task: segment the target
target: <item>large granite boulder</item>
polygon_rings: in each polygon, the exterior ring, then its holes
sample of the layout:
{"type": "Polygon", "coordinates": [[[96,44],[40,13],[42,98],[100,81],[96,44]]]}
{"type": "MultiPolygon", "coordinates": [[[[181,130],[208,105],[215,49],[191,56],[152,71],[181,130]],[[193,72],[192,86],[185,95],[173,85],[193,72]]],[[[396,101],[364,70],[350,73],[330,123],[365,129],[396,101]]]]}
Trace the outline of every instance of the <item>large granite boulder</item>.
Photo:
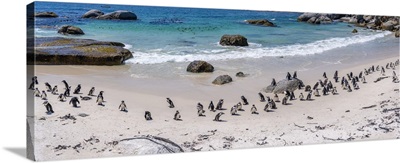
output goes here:
{"type": "Polygon", "coordinates": [[[221,85],[226,84],[232,82],[232,78],[228,75],[221,75],[217,77],[212,83],[217,85],[221,85]]]}
{"type": "Polygon", "coordinates": [[[381,28],[384,30],[387,30],[392,31],[393,30],[395,25],[397,25],[395,21],[390,21],[392,20],[385,22],[381,24],[381,28]]]}
{"type": "Polygon", "coordinates": [[[115,143],[115,148],[116,148],[122,153],[120,154],[129,155],[141,155],[156,154],[177,153],[185,152],[184,151],[180,146],[173,142],[167,139],[159,137],[153,136],[137,136],[139,137],[130,138],[121,140],[115,143]]]}
{"type": "Polygon", "coordinates": [[[246,20],[247,23],[254,25],[267,26],[272,27],[276,27],[276,26],[275,24],[271,22],[266,19],[260,19],[258,20],[246,20]]]}
{"type": "Polygon", "coordinates": [[[132,12],[123,10],[119,10],[117,11],[116,11],[102,15],[97,17],[97,19],[104,19],[111,20],[109,19],[126,20],[137,20],[137,15],[132,12]]]}
{"type": "Polygon", "coordinates": [[[304,13],[298,17],[297,20],[299,21],[306,22],[312,24],[327,24],[332,23],[333,18],[334,19],[338,19],[342,17],[344,15],[334,14],[329,14],[311,13],[304,13]]]}
{"type": "Polygon", "coordinates": [[[59,16],[55,13],[53,12],[39,12],[34,14],[35,17],[48,18],[55,18],[59,16]]]}
{"type": "Polygon", "coordinates": [[[329,17],[325,15],[322,15],[320,16],[316,19],[314,23],[317,24],[327,24],[332,23],[332,21],[329,17]]]}
{"type": "Polygon", "coordinates": [[[194,60],[196,61],[191,62],[187,67],[186,71],[189,72],[197,73],[208,72],[212,72],[214,71],[214,67],[210,64],[207,62],[199,60],[194,60]]]}
{"type": "Polygon", "coordinates": [[[45,65],[119,65],[123,64],[125,60],[133,57],[131,52],[129,50],[122,48],[126,45],[118,42],[111,42],[99,41],[88,39],[77,39],[58,37],[35,37],[35,47],[28,47],[28,64],[45,65]]]}
{"type": "Polygon", "coordinates": [[[58,33],[66,35],[66,34],[77,35],[82,35],[85,33],[78,27],[77,27],[69,25],[64,25],[66,26],[62,26],[58,31],[58,33]]]}
{"type": "Polygon", "coordinates": [[[299,88],[299,86],[303,86],[304,85],[302,81],[300,79],[294,78],[290,80],[284,79],[278,82],[275,86],[271,85],[268,86],[262,89],[264,92],[269,93],[282,93],[287,90],[289,91],[293,91],[299,88]]]}
{"type": "Polygon", "coordinates": [[[302,22],[306,22],[313,17],[319,17],[320,14],[316,13],[304,13],[300,15],[297,19],[297,20],[302,22]]]}
{"type": "Polygon", "coordinates": [[[94,9],[93,9],[91,10],[90,10],[83,15],[82,14],[82,18],[96,18],[102,15],[104,15],[104,13],[102,11],[94,9]]]}
{"type": "Polygon", "coordinates": [[[225,46],[248,46],[247,38],[243,37],[245,36],[239,35],[223,35],[220,40],[219,44],[225,46]]]}

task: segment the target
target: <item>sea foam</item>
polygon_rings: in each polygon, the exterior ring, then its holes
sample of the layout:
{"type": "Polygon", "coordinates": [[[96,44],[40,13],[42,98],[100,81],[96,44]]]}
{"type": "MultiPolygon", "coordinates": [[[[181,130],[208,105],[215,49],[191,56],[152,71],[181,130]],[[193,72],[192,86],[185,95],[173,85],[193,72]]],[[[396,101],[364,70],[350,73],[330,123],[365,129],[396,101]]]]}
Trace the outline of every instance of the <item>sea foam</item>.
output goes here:
{"type": "Polygon", "coordinates": [[[167,52],[159,49],[155,50],[149,50],[145,52],[135,51],[134,58],[127,60],[126,63],[131,64],[153,64],[169,62],[187,62],[197,60],[213,61],[218,60],[238,59],[245,58],[258,58],[272,56],[272,57],[287,56],[300,56],[320,54],[326,51],[351,45],[368,42],[385,36],[391,34],[391,32],[385,31],[367,35],[356,35],[348,37],[338,37],[321,40],[305,44],[296,44],[284,46],[272,47],[262,47],[258,44],[251,42],[249,47],[217,47],[220,49],[196,50],[196,53],[182,55],[180,52],[167,52]]]}

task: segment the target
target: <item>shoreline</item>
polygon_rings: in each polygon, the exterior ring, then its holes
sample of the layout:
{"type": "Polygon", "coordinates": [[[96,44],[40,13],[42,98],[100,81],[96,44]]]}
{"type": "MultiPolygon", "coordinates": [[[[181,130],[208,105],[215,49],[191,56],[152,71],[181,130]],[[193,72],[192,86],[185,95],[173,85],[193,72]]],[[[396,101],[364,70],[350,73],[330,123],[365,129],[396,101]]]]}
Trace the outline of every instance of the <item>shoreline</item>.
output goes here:
{"type": "MultiPolygon", "coordinates": [[[[279,102],[277,111],[268,114],[262,110],[265,104],[259,101],[258,93],[262,87],[269,85],[270,77],[252,76],[237,80],[231,84],[220,86],[214,86],[207,83],[210,75],[199,74],[192,78],[186,77],[169,80],[139,79],[133,78],[126,72],[120,71],[130,69],[125,65],[118,67],[97,67],[93,69],[88,69],[83,73],[75,72],[87,68],[86,66],[52,66],[52,70],[46,71],[47,66],[37,66],[36,71],[40,83],[39,88],[44,89],[43,82],[57,83],[58,87],[63,88],[61,80],[66,79],[72,86],[72,90],[78,83],[82,85],[82,91],[85,95],[91,86],[96,86],[95,94],[103,89],[106,102],[104,107],[97,106],[94,101],[81,101],[81,108],[73,108],[65,102],[57,102],[56,97],[49,94],[49,100],[52,104],[56,113],[50,116],[45,115],[42,101],[35,97],[35,130],[36,156],[38,160],[125,155],[124,152],[101,143],[93,145],[87,145],[86,150],[81,149],[79,153],[72,149],[61,150],[55,152],[53,148],[59,145],[75,145],[94,136],[102,142],[110,142],[140,135],[152,135],[166,138],[180,145],[185,152],[199,150],[233,149],[326,143],[352,141],[347,139],[353,138],[357,140],[390,139],[398,138],[400,127],[397,122],[393,131],[385,133],[371,129],[366,132],[357,131],[360,127],[365,126],[368,120],[364,117],[371,119],[382,116],[381,109],[359,109],[390,99],[394,100],[393,106],[398,105],[399,99],[393,90],[398,88],[398,84],[391,83],[390,78],[376,83],[371,82],[380,75],[376,72],[367,77],[367,84],[359,84],[361,89],[350,93],[343,91],[338,83],[334,83],[338,89],[339,95],[329,95],[325,97],[315,97],[315,101],[290,101],[291,105],[282,106],[279,102]],[[229,116],[229,108],[240,101],[240,95],[245,95],[251,104],[254,103],[257,107],[259,115],[253,115],[249,114],[250,106],[244,106],[245,112],[239,112],[240,116],[229,116]],[[225,100],[224,106],[226,114],[222,117],[226,122],[216,122],[212,121],[216,112],[211,112],[206,109],[210,100],[216,104],[221,97],[225,100]],[[196,113],[196,102],[201,102],[205,107],[206,117],[198,117],[196,113]],[[74,122],[68,121],[60,122],[58,118],[69,113],[78,119],[74,122]],[[117,110],[120,100],[125,100],[128,108],[127,114],[117,110]],[[152,113],[154,121],[145,121],[142,114],[147,110],[152,113]],[[167,107],[165,97],[169,97],[174,101],[176,108],[172,109],[167,107]],[[173,121],[173,115],[176,110],[180,110],[183,121],[173,121]],[[112,150],[96,153],[88,147],[103,148],[112,150]],[[89,117],[78,117],[78,113],[87,113],[89,117]],[[200,135],[210,135],[204,140],[200,140],[200,135]],[[61,136],[67,132],[71,135],[67,137],[61,136]],[[308,115],[314,119],[307,119],[308,115]],[[44,116],[46,120],[39,120],[44,116]],[[40,142],[46,138],[47,142],[40,142]],[[359,96],[366,97],[361,100],[359,96]],[[66,68],[71,71],[66,73],[66,68]],[[347,135],[351,133],[356,135],[347,135]]],[[[339,77],[352,70],[356,74],[364,68],[371,66],[395,61],[398,57],[393,57],[373,62],[368,62],[347,67],[339,70],[339,77]]],[[[307,85],[318,79],[322,78],[322,70],[311,69],[311,70],[299,73],[299,77],[307,85]]],[[[326,72],[330,80],[333,72],[326,72]]],[[[387,75],[391,75],[391,70],[387,70],[387,75]]],[[[284,77],[282,72],[281,78],[274,76],[278,80],[284,77]]],[[[262,93],[272,98],[272,94],[262,93]]],[[[397,75],[400,70],[396,67],[397,75]]]]}

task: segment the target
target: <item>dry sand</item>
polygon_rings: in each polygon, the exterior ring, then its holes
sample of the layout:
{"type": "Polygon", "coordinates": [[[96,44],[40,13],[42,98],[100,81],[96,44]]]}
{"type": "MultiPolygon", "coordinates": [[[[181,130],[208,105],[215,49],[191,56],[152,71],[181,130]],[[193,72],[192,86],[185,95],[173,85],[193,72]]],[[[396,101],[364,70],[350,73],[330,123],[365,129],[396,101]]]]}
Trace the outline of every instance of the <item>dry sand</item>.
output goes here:
{"type": "MultiPolygon", "coordinates": [[[[372,82],[383,75],[378,72],[366,76],[367,84],[359,83],[360,89],[349,92],[341,89],[340,83],[334,83],[338,90],[338,94],[318,97],[313,97],[314,101],[303,101],[297,100],[289,101],[290,105],[277,104],[278,109],[273,112],[263,112],[265,102],[260,102],[257,93],[270,83],[271,76],[251,76],[241,79],[237,79],[232,83],[221,86],[210,85],[213,74],[200,74],[177,79],[164,80],[160,79],[133,79],[124,70],[130,69],[125,66],[107,67],[65,66],[37,66],[36,71],[39,82],[38,89],[45,90],[44,81],[58,86],[60,92],[64,87],[60,80],[66,80],[72,87],[71,96],[79,96],[72,93],[78,83],[82,85],[82,92],[85,97],[91,86],[96,86],[96,95],[100,90],[104,91],[105,106],[99,106],[95,103],[96,97],[89,101],[80,101],[80,108],[74,108],[68,104],[70,97],[64,102],[59,102],[56,95],[51,95],[48,91],[48,100],[53,106],[55,113],[50,115],[46,114],[41,98],[35,98],[34,110],[34,128],[34,134],[35,157],[37,161],[129,155],[131,151],[124,151],[108,143],[140,135],[152,135],[166,138],[180,145],[186,152],[193,151],[211,151],[215,150],[295,145],[383,139],[396,139],[400,138],[399,93],[399,83],[393,83],[391,76],[393,70],[386,70],[386,78],[378,82],[372,82]],[[224,122],[213,122],[214,116],[219,112],[211,112],[206,109],[211,100],[216,104],[221,97],[225,100],[223,107],[227,109],[221,118],[224,122]],[[245,95],[249,101],[250,105],[244,106],[245,111],[239,112],[240,116],[230,116],[229,111],[232,106],[240,101],[240,95],[245,95]],[[206,110],[205,117],[198,117],[196,106],[198,102],[202,103],[206,110]],[[127,113],[117,110],[121,100],[126,102],[128,109],[127,113]],[[154,120],[148,122],[144,118],[144,111],[151,111],[154,120]],[[169,97],[174,101],[176,108],[168,108],[165,97],[169,97]],[[182,121],[173,120],[175,110],[179,110],[182,116],[182,121]],[[251,104],[255,104],[260,114],[256,115],[250,114],[251,104]],[[69,119],[65,120],[58,118],[68,114],[74,116],[76,120],[69,119]],[[79,113],[84,113],[90,116],[80,117],[79,113]]],[[[372,65],[385,65],[389,62],[393,62],[399,58],[395,57],[338,70],[340,77],[351,71],[356,74],[372,65]]],[[[323,69],[297,73],[306,85],[312,85],[322,77],[323,69]]],[[[285,74],[281,72],[280,76],[273,76],[278,80],[284,78],[285,74]]],[[[328,71],[327,76],[332,80],[333,71],[328,71]]],[[[305,89],[295,91],[296,96],[305,89]]],[[[399,74],[399,67],[396,67],[395,73],[399,74]]],[[[273,94],[263,94],[273,98],[273,94]]],[[[284,94],[279,94],[281,100],[284,94]]]]}

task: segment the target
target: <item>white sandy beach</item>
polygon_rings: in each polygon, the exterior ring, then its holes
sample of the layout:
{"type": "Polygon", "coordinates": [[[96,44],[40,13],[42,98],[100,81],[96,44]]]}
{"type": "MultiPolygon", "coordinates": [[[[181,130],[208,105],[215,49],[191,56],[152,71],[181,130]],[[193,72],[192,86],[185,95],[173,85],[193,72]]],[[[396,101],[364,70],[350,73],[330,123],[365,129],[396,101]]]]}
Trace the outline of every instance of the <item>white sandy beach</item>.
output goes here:
{"type": "MultiPolygon", "coordinates": [[[[339,94],[316,97],[312,97],[313,101],[303,101],[297,100],[289,101],[290,105],[277,104],[278,109],[273,112],[262,111],[266,102],[260,102],[257,93],[264,87],[270,84],[272,78],[279,80],[284,78],[287,72],[263,72],[257,75],[252,74],[244,78],[234,78],[234,82],[221,86],[217,86],[210,84],[217,75],[223,73],[229,73],[234,77],[233,70],[218,70],[211,74],[194,74],[172,79],[142,78],[133,77],[128,73],[129,67],[127,65],[110,67],[80,66],[36,66],[35,73],[38,77],[39,83],[38,90],[45,90],[44,82],[49,82],[52,86],[58,85],[59,91],[63,91],[64,86],[61,80],[66,80],[72,87],[71,96],[79,96],[72,93],[77,84],[82,84],[82,92],[85,97],[92,85],[96,87],[95,95],[100,91],[104,91],[105,106],[99,106],[95,103],[96,97],[89,101],[80,101],[80,108],[74,108],[68,104],[70,97],[64,102],[57,101],[57,96],[48,92],[48,100],[52,105],[55,113],[51,115],[46,114],[41,98],[35,98],[34,127],[35,158],[39,161],[44,160],[72,159],[111,156],[130,155],[135,154],[108,143],[140,135],[153,135],[169,139],[182,147],[185,152],[194,151],[208,151],[226,149],[233,149],[295,145],[381,139],[398,139],[400,135],[400,125],[398,111],[392,111],[382,112],[386,109],[399,108],[399,83],[393,83],[391,78],[393,70],[387,69],[385,75],[389,77],[375,83],[376,79],[382,76],[378,71],[366,76],[367,84],[359,83],[360,89],[351,92],[341,89],[340,83],[333,83],[337,88],[339,94]],[[218,112],[210,112],[207,107],[211,99],[216,104],[221,97],[225,101],[223,108],[227,109],[221,118],[225,122],[216,122],[212,120],[218,112]],[[246,97],[251,105],[242,106],[245,111],[239,112],[240,116],[230,116],[229,111],[232,106],[239,102],[242,95],[246,97]],[[198,102],[202,103],[206,109],[205,117],[198,117],[196,106],[198,102]],[[122,99],[126,102],[128,109],[127,113],[117,110],[122,99]],[[182,121],[173,121],[173,115],[178,109],[182,116],[182,121]],[[255,104],[260,114],[256,115],[249,114],[252,103],[255,104]],[[145,121],[144,116],[144,111],[151,111],[153,121],[145,121]],[[165,97],[170,97],[175,104],[175,108],[168,108],[165,97]],[[59,118],[68,114],[74,116],[77,120],[63,120],[59,118]],[[86,117],[78,116],[81,112],[90,115],[86,117]],[[66,149],[54,149],[60,145],[66,149]]],[[[338,70],[340,78],[351,71],[356,75],[361,71],[373,65],[385,66],[387,62],[395,62],[398,58],[395,53],[393,57],[371,62],[367,62],[338,70]]],[[[298,71],[298,77],[307,85],[312,85],[321,78],[324,71],[332,81],[333,69],[315,69],[306,71],[298,71]]],[[[294,91],[297,97],[301,91],[306,95],[304,89],[294,91]]],[[[262,93],[267,96],[273,97],[273,94],[262,93]]],[[[395,70],[399,75],[399,66],[395,70]]],[[[281,100],[284,94],[279,94],[281,100]]]]}

